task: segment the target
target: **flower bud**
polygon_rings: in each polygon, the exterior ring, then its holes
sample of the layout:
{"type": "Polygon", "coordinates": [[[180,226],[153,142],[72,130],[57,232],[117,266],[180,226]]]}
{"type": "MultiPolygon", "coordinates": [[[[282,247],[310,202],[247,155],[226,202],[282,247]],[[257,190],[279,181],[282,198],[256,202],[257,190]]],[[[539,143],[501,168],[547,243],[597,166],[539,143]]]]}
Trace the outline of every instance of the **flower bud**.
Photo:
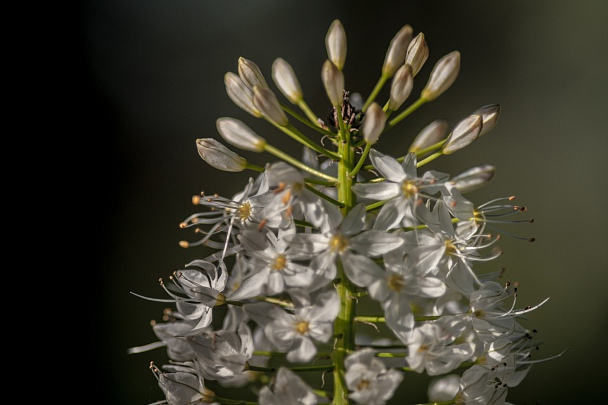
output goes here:
{"type": "Polygon", "coordinates": [[[218,131],[224,140],[233,145],[241,149],[256,152],[262,152],[267,141],[259,136],[241,121],[233,118],[223,117],[216,120],[216,126],[218,131]]]}
{"type": "Polygon", "coordinates": [[[344,75],[331,60],[326,60],[322,68],[322,80],[329,98],[332,106],[337,107],[341,105],[343,100],[344,80],[344,75]]]}
{"type": "Polygon", "coordinates": [[[450,181],[451,184],[462,193],[470,192],[486,184],[494,177],[496,169],[495,166],[486,164],[472,167],[453,177],[450,181]]]}
{"type": "Polygon", "coordinates": [[[196,139],[197,150],[200,156],[203,160],[213,167],[220,170],[231,172],[239,172],[245,170],[248,161],[225,147],[224,145],[212,138],[196,139]]]}
{"type": "Polygon", "coordinates": [[[471,115],[459,122],[450,134],[442,147],[442,151],[445,155],[453,153],[471,144],[479,135],[481,131],[483,123],[482,117],[479,115],[471,115]]]}
{"type": "Polygon", "coordinates": [[[407,152],[416,152],[423,149],[435,144],[444,139],[447,132],[448,124],[446,120],[442,119],[439,119],[432,122],[420,131],[410,146],[407,152]]]}
{"type": "Polygon", "coordinates": [[[245,84],[251,89],[256,86],[268,88],[267,83],[262,74],[258,66],[253,62],[247,59],[240,57],[238,61],[238,72],[240,77],[245,84]]]}
{"type": "Polygon", "coordinates": [[[460,53],[457,51],[453,51],[443,57],[437,62],[432,71],[429,80],[421,93],[422,98],[428,101],[434,100],[452,85],[458,75],[460,67],[460,53]]]}
{"type": "Polygon", "coordinates": [[[325,42],[329,60],[340,70],[342,70],[344,66],[347,48],[346,37],[345,31],[340,21],[336,19],[332,23],[326,35],[325,42]]]}
{"type": "Polygon", "coordinates": [[[390,97],[388,103],[388,109],[393,110],[393,111],[398,109],[410,95],[413,85],[413,76],[411,66],[407,64],[405,64],[398,69],[392,81],[390,92],[390,97]]]}
{"type": "Polygon", "coordinates": [[[272,68],[272,78],[277,86],[286,98],[290,100],[291,103],[297,104],[297,102],[302,100],[303,95],[300,84],[291,66],[286,61],[281,58],[277,58],[273,63],[272,68]]]}
{"type": "Polygon", "coordinates": [[[494,128],[498,120],[500,112],[500,106],[497,104],[492,104],[478,108],[473,114],[481,115],[483,122],[482,130],[479,136],[481,136],[487,133],[494,128]]]}
{"type": "Polygon", "coordinates": [[[400,66],[402,65],[410,42],[412,38],[413,31],[411,25],[405,25],[392,39],[386,54],[382,69],[382,74],[392,77],[400,66]]]}
{"type": "Polygon", "coordinates": [[[287,117],[274,93],[268,88],[256,86],[253,89],[253,102],[255,106],[262,114],[262,115],[280,126],[286,126],[289,122],[287,117]]]}
{"type": "Polygon", "coordinates": [[[384,129],[387,117],[379,103],[373,102],[368,108],[362,123],[361,129],[365,141],[369,144],[375,144],[384,129]]]}
{"type": "Polygon", "coordinates": [[[405,63],[411,65],[412,67],[413,76],[415,76],[420,70],[426,61],[428,57],[429,53],[429,49],[425,40],[425,35],[421,32],[410,42],[405,58],[405,63]]]}
{"type": "Polygon", "coordinates": [[[224,75],[224,81],[227,93],[229,97],[237,106],[257,118],[263,117],[261,113],[253,104],[253,94],[252,90],[248,88],[237,74],[229,72],[224,75]]]}

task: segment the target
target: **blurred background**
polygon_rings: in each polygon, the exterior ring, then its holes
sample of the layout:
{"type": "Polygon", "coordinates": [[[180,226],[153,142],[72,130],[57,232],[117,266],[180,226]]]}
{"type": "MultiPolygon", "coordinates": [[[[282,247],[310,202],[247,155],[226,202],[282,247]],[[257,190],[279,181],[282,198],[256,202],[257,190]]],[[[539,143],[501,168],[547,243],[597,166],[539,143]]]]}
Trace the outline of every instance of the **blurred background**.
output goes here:
{"type": "MultiPolygon", "coordinates": [[[[177,225],[196,210],[189,199],[202,191],[229,196],[243,189],[248,173],[221,173],[199,158],[194,140],[205,137],[220,139],[214,120],[223,116],[239,118],[275,145],[299,157],[300,147],[274,128],[238,109],[227,96],[222,78],[227,71],[236,72],[240,55],[257,63],[271,85],[270,66],[280,56],[294,67],[309,105],[322,117],[329,109],[319,74],[326,55],[323,39],[332,20],[341,19],[347,33],[346,88],[367,95],[377,81],[387,47],[394,34],[406,23],[425,35],[431,52],[425,66],[416,77],[411,102],[424,85],[435,62],[446,53],[459,49],[462,59],[460,75],[452,87],[438,99],[425,105],[377,143],[378,150],[401,156],[415,135],[435,118],[446,118],[451,127],[479,107],[495,102],[502,106],[497,128],[467,148],[424,167],[455,175],[473,165],[488,163],[498,167],[494,181],[467,196],[477,205],[496,197],[516,195],[516,203],[527,206],[534,223],[507,227],[515,235],[536,238],[534,244],[505,236],[499,243],[505,254],[480,269],[507,268],[505,279],[519,282],[519,305],[533,305],[550,296],[546,304],[530,314],[525,326],[536,329],[544,343],[535,358],[550,357],[568,349],[562,358],[533,366],[526,380],[509,391],[508,400],[516,404],[571,404],[606,399],[608,310],[607,197],[608,95],[608,3],[602,0],[578,2],[564,0],[524,1],[280,1],[93,0],[80,2],[80,50],[83,131],[89,140],[92,183],[99,197],[95,203],[98,217],[92,249],[95,281],[88,292],[93,315],[87,319],[90,332],[83,355],[95,365],[85,378],[93,402],[119,404],[147,404],[163,398],[149,367],[150,360],[160,365],[166,360],[164,349],[128,356],[127,348],[157,341],[148,322],[161,319],[164,304],[145,301],[130,293],[166,298],[157,281],[207,253],[201,248],[182,249],[178,240],[196,241],[195,235],[177,225]]],[[[425,389],[417,376],[408,375],[391,404],[426,403],[425,389]]],[[[238,152],[259,166],[274,159],[268,155],[238,152]]]]}

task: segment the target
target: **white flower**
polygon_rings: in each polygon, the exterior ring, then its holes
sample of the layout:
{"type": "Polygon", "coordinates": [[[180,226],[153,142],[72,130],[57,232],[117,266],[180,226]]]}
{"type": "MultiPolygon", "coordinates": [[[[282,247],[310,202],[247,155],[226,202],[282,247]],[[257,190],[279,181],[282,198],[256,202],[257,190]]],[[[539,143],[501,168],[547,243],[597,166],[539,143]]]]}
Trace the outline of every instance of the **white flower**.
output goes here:
{"type": "Polygon", "coordinates": [[[308,385],[297,375],[285,367],[280,367],[275,378],[273,383],[269,386],[265,386],[260,390],[259,397],[259,401],[260,405],[312,405],[317,404],[318,401],[316,396],[308,385]]]}
{"type": "Polygon", "coordinates": [[[346,372],[344,376],[348,388],[351,392],[348,397],[360,404],[367,405],[382,405],[393,396],[396,389],[403,379],[403,374],[399,371],[393,369],[387,370],[383,362],[374,356],[375,351],[369,348],[365,348],[349,355],[345,360],[346,372]]]}

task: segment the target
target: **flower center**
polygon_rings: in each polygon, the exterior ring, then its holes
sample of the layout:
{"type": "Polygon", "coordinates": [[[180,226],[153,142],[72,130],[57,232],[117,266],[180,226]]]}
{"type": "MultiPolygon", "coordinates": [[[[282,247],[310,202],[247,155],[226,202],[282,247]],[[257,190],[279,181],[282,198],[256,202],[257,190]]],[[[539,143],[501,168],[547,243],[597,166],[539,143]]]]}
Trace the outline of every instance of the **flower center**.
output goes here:
{"type": "Polygon", "coordinates": [[[296,331],[302,335],[308,332],[309,328],[309,322],[305,321],[301,321],[296,324],[296,331]]]}
{"type": "Polygon", "coordinates": [[[418,188],[414,183],[410,181],[405,181],[407,182],[402,183],[401,188],[402,192],[406,198],[413,198],[417,196],[418,194],[418,188]]]}
{"type": "Polygon", "coordinates": [[[275,259],[273,264],[272,267],[275,270],[279,271],[284,269],[286,265],[286,260],[287,262],[286,256],[282,254],[279,254],[275,259]]]}
{"type": "Polygon", "coordinates": [[[347,238],[342,235],[334,235],[330,240],[329,244],[330,246],[330,250],[333,252],[343,252],[346,248],[348,246],[349,242],[348,238],[347,238]]]}
{"type": "Polygon", "coordinates": [[[392,274],[388,279],[388,288],[392,290],[397,292],[402,291],[405,285],[405,283],[402,277],[396,274],[392,274]]]}
{"type": "Polygon", "coordinates": [[[366,379],[361,379],[357,385],[357,390],[359,391],[367,389],[370,385],[370,381],[366,379]]]}
{"type": "Polygon", "coordinates": [[[242,203],[237,210],[237,214],[238,218],[242,221],[244,221],[250,218],[252,211],[251,203],[247,202],[242,203]]]}

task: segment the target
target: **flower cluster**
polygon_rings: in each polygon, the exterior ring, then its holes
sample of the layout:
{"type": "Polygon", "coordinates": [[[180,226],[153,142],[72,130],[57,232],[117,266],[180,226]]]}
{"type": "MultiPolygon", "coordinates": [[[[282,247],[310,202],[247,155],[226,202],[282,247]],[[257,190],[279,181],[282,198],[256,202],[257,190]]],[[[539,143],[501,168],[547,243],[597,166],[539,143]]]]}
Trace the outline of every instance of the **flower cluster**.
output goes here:
{"type": "Polygon", "coordinates": [[[234,404],[386,404],[394,395],[407,372],[424,373],[433,378],[428,389],[428,401],[445,404],[504,404],[508,388],[517,386],[532,366],[531,352],[539,347],[534,333],[521,325],[520,317],[543,304],[518,308],[516,283],[497,282],[503,272],[480,272],[476,264],[498,258],[496,223],[515,222],[504,217],[526,211],[507,197],[476,205],[464,196],[491,181],[495,171],[494,165],[477,165],[455,176],[422,168],[439,157],[457,152],[495,128],[501,110],[497,104],[480,107],[451,128],[445,120],[436,120],[419,132],[406,151],[395,157],[375,147],[381,137],[423,104],[433,101],[451,86],[460,71],[460,53],[454,50],[437,61],[418,99],[402,109],[429,54],[424,35],[405,25],[390,42],[378,82],[366,99],[345,89],[343,72],[347,51],[345,30],[339,20],[333,21],[326,35],[327,60],[322,65],[321,76],[331,107],[328,115],[320,117],[308,106],[293,68],[280,57],[273,62],[271,78],[288,103],[281,102],[254,61],[243,58],[238,60],[238,72],[225,74],[227,96],[252,117],[263,119],[304,146],[301,158],[290,156],[253,131],[242,120],[226,117],[217,120],[217,130],[225,142],[244,151],[269,154],[278,159],[258,167],[211,137],[195,141],[201,158],[214,168],[227,172],[255,171],[241,191],[230,197],[198,195],[192,201],[203,209],[184,220],[181,227],[195,229],[199,240],[180,243],[184,247],[203,246],[215,252],[188,264],[161,283],[167,298],[147,298],[175,305],[165,313],[165,322],[152,324],[158,342],[128,350],[133,354],[164,346],[172,362],[161,367],[150,366],[169,405],[201,403],[234,404]],[[205,386],[209,380],[222,387],[238,387],[256,401],[222,397],[205,386]],[[385,85],[391,86],[383,107],[376,101],[385,85]],[[320,373],[318,379],[303,379],[303,371],[320,373]],[[317,141],[305,134],[305,130],[319,136],[317,141]]]}

